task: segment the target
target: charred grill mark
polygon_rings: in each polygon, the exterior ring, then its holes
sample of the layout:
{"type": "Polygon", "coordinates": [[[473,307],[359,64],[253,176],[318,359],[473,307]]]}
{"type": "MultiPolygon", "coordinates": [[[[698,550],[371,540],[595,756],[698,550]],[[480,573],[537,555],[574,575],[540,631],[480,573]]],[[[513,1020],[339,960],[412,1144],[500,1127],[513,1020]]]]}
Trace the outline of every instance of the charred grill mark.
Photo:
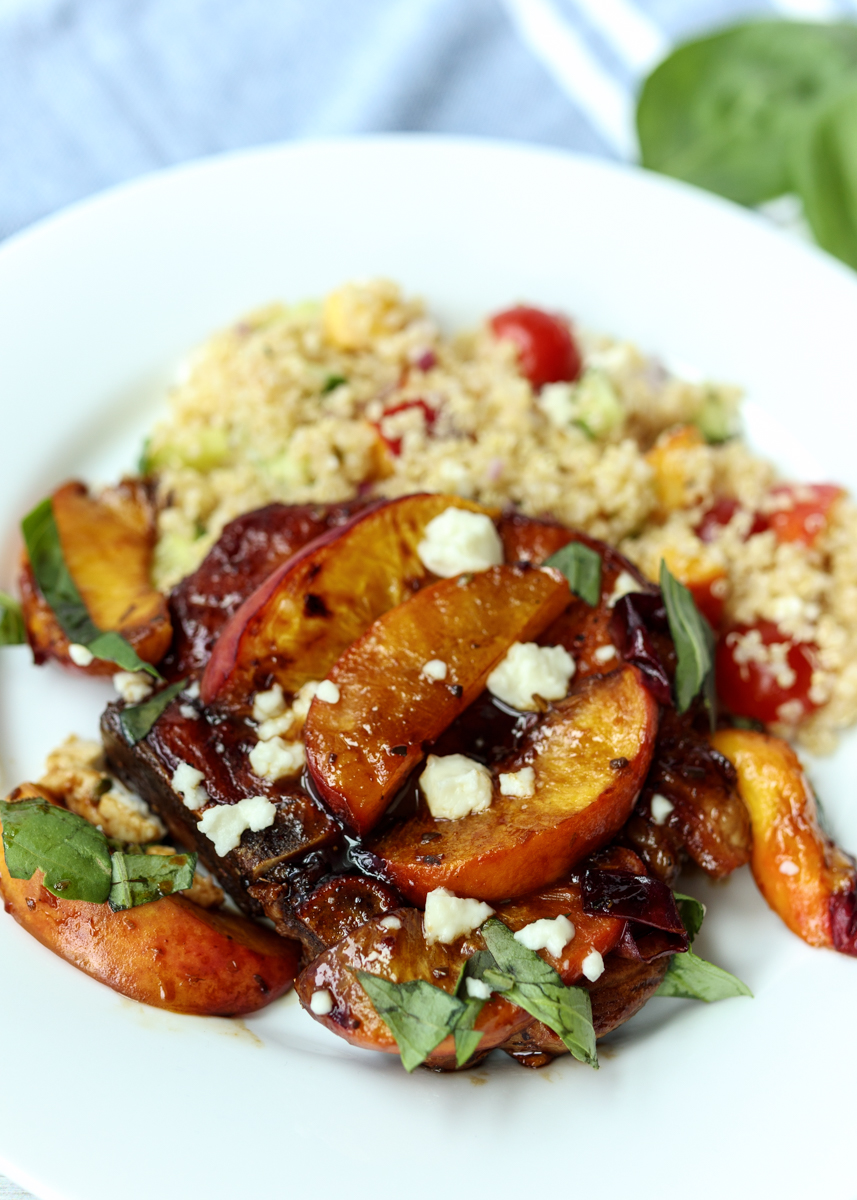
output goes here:
{"type": "Polygon", "coordinates": [[[329,617],[332,615],[326,604],[322,597],[314,593],[309,593],[305,596],[304,605],[305,616],[322,618],[329,617]]]}

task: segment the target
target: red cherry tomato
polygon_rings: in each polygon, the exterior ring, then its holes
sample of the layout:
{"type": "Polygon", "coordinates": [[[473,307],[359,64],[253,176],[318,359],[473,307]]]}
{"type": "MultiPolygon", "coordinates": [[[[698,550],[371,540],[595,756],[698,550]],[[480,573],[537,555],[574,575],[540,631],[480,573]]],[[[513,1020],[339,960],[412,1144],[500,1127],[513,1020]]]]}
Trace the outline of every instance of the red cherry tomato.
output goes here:
{"type": "Polygon", "coordinates": [[[384,411],[381,421],[375,425],[381,437],[392,455],[399,456],[401,452],[403,437],[387,437],[382,430],[383,419],[397,413],[417,408],[422,410],[427,431],[431,431],[437,417],[437,411],[420,398],[401,402],[384,411]]]}
{"type": "Polygon", "coordinates": [[[513,342],[518,350],[520,370],[536,390],[551,382],[573,382],[580,376],[582,367],[581,355],[565,319],[532,307],[518,306],[491,317],[490,327],[497,338],[513,342]]]}
{"type": "Polygon", "coordinates": [[[777,721],[796,725],[819,706],[809,698],[816,648],[812,643],[793,642],[772,622],[764,621],[753,625],[736,626],[720,638],[716,653],[716,681],[719,698],[726,709],[735,715],[757,720],[766,724],[777,721]],[[770,654],[767,647],[788,647],[770,654]],[[758,661],[769,656],[772,661],[758,661]]]}
{"type": "Polygon", "coordinates": [[[842,488],[827,484],[785,484],[772,487],[771,496],[784,506],[766,514],[767,526],[772,529],[780,542],[798,542],[810,547],[826,525],[832,505],[843,493],[842,488]]]}
{"type": "MultiPolygon", "coordinates": [[[[728,524],[732,518],[742,507],[737,500],[724,497],[715,500],[711,508],[706,511],[696,529],[697,535],[705,542],[713,541],[720,529],[728,524]]],[[[755,514],[752,525],[748,532],[747,537],[757,534],[768,528],[767,520],[759,514],[755,514]]]]}

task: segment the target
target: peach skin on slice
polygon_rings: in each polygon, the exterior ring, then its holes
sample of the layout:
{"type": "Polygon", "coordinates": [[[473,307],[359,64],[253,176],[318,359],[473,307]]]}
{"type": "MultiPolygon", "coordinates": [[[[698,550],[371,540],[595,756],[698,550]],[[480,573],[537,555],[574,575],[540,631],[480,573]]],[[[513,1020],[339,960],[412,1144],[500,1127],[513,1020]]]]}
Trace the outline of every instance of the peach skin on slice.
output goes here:
{"type": "Polygon", "coordinates": [[[219,636],[200,685],[204,704],[246,705],[254,692],[278,682],[286,693],[295,693],[306,681],[323,678],[339,656],[375,619],[407,598],[430,577],[417,552],[427,523],[452,506],[486,514],[486,509],[457,497],[438,495],[414,495],[378,504],[357,514],[351,521],[322,535],[277,569],[239,608],[219,636]]]}
{"type": "Polygon", "coordinates": [[[394,885],[414,903],[423,903],[427,892],[443,886],[458,894],[492,902],[542,889],[564,875],[578,860],[607,843],[628,820],[649,767],[657,733],[658,707],[635,667],[626,667],[605,677],[591,676],[554,707],[528,735],[514,757],[494,765],[494,793],[490,808],[454,821],[435,820],[424,804],[413,818],[386,831],[372,847],[394,885]],[[528,766],[534,768],[535,792],[529,800],[501,794],[497,776],[528,766]]]}
{"type": "Polygon", "coordinates": [[[853,859],[833,844],[818,824],[816,801],[795,751],[783,740],[764,733],[724,728],[712,736],[713,746],[736,766],[739,792],[749,811],[753,836],[751,867],[757,884],[767,902],[790,929],[810,945],[830,947],[857,956],[857,925],[855,901],[857,897],[857,873],[853,859]]]}
{"type": "MultiPolygon", "coordinates": [[[[126,996],[152,1006],[187,1014],[231,1016],[247,1014],[263,1007],[288,990],[300,967],[299,944],[281,937],[241,916],[203,909],[180,895],[169,896],[125,911],[114,912],[106,905],[57,898],[43,886],[41,870],[28,880],[11,878],[0,846],[0,890],[7,912],[42,944],[75,967],[126,996]]],[[[26,785],[11,795],[10,801],[36,795],[51,799],[38,788],[26,785]]]]}
{"type": "Polygon", "coordinates": [[[515,641],[532,641],[568,604],[570,595],[566,578],[553,569],[524,566],[498,566],[476,574],[438,581],[379,618],[337,661],[327,676],[341,694],[336,704],[315,697],[305,724],[306,760],[322,798],[362,836],[374,826],[405,779],[424,754],[426,745],[435,740],[484,688],[487,677],[515,641]],[[423,667],[433,660],[445,664],[444,679],[428,678],[423,667]]]}
{"type": "MultiPolygon", "coordinates": [[[[154,588],[149,577],[156,532],[153,509],[142,484],[128,480],[93,497],[82,483],[71,482],[58,489],[52,496],[52,506],[65,562],[92,619],[101,631],[116,631],[125,638],[144,661],[157,665],[170,647],[172,632],[166,597],[154,588]]],[[[52,658],[87,674],[112,675],[117,669],[115,664],[95,658],[86,668],[74,665],[69,656],[69,641],[38,588],[26,555],[23,560],[20,581],[23,613],[32,650],[37,664],[52,658]]]]}

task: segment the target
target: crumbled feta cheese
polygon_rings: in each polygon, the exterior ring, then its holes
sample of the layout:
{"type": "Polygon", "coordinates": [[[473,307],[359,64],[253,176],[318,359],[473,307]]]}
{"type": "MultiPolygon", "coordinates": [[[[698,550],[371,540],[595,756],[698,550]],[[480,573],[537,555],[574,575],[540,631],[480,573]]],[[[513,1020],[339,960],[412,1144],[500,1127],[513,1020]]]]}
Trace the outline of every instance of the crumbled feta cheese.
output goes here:
{"type": "Polygon", "coordinates": [[[319,686],[319,681],[311,680],[305,683],[298,691],[295,696],[292,705],[292,712],[296,720],[301,721],[305,720],[311,703],[317,693],[319,686]]]}
{"type": "Polygon", "coordinates": [[[492,989],[484,980],[468,977],[465,982],[465,986],[468,997],[483,1000],[488,1000],[492,993],[492,989]]]}
{"type": "Polygon", "coordinates": [[[437,659],[431,659],[424,664],[421,670],[421,676],[430,681],[442,681],[446,679],[448,671],[447,665],[443,660],[437,659]]]}
{"type": "Polygon", "coordinates": [[[535,795],[535,775],[533,767],[524,767],[515,772],[499,774],[500,791],[502,795],[527,799],[535,795]]]}
{"type": "Polygon", "coordinates": [[[310,999],[310,1008],[314,1015],[323,1016],[329,1015],[333,1008],[333,997],[329,990],[325,989],[314,991],[310,999]]]}
{"type": "Polygon", "coordinates": [[[611,645],[604,645],[597,648],[593,653],[593,657],[596,662],[602,665],[610,661],[617,656],[617,652],[615,646],[611,645]]]}
{"type": "Polygon", "coordinates": [[[199,828],[213,842],[215,851],[221,857],[237,847],[245,830],[257,832],[273,825],[276,815],[276,806],[269,798],[262,796],[251,796],[243,799],[234,804],[215,805],[205,810],[199,823],[199,828]]]}
{"type": "Polygon", "coordinates": [[[556,428],[566,430],[574,419],[576,410],[574,386],[566,382],[557,382],[543,386],[538,396],[537,403],[552,425],[556,428]]]}
{"type": "Polygon", "coordinates": [[[504,558],[502,542],[492,521],[487,515],[451,506],[426,524],[424,538],[417,546],[417,553],[426,569],[443,578],[450,578],[463,572],[481,571],[503,563],[504,558]]]}
{"type": "Polygon", "coordinates": [[[459,898],[445,888],[438,888],[427,894],[424,919],[424,931],[427,944],[432,945],[437,942],[448,944],[479,927],[492,915],[494,910],[483,902],[468,898],[459,898]]]}
{"type": "Polygon", "coordinates": [[[461,754],[444,756],[429,755],[419,782],[431,813],[437,819],[458,820],[470,814],[483,812],[490,807],[493,794],[492,774],[485,766],[461,754]]]}
{"type": "Polygon", "coordinates": [[[205,788],[201,786],[204,778],[203,773],[184,761],[180,761],[174,770],[171,782],[174,790],[180,794],[186,807],[192,811],[197,811],[209,802],[210,798],[205,788]]]}
{"type": "Polygon", "coordinates": [[[292,711],[288,711],[282,715],[264,721],[256,728],[256,734],[259,741],[268,741],[276,737],[280,737],[290,732],[294,724],[294,719],[292,711]]]}
{"type": "Polygon", "coordinates": [[[260,723],[269,719],[282,716],[286,710],[286,705],[282,688],[279,683],[274,683],[270,690],[255,693],[252,716],[254,720],[260,723]]]}
{"type": "Polygon", "coordinates": [[[389,930],[398,931],[403,927],[400,919],[393,915],[389,915],[382,918],[379,923],[384,928],[389,930]]]}
{"type": "Polygon", "coordinates": [[[601,953],[594,949],[584,958],[582,965],[582,974],[591,982],[597,981],[603,973],[604,969],[604,962],[601,953]]]}
{"type": "Polygon", "coordinates": [[[180,715],[186,719],[198,719],[200,714],[194,706],[189,704],[180,704],[179,709],[180,715]]]}
{"type": "Polygon", "coordinates": [[[542,647],[536,644],[514,642],[505,657],[487,678],[487,689],[499,699],[514,708],[524,711],[537,711],[536,695],[547,701],[561,699],[567,695],[569,682],[575,671],[575,661],[563,646],[542,647]]]}
{"type": "Polygon", "coordinates": [[[534,921],[514,933],[515,940],[532,951],[544,949],[557,958],[561,955],[564,948],[575,937],[575,927],[566,915],[560,915],[553,919],[545,918],[534,921]]]}
{"type": "Polygon", "coordinates": [[[650,806],[650,813],[652,822],[656,825],[660,826],[664,824],[674,810],[674,804],[666,797],[658,792],[652,795],[650,806]]]}
{"type": "Polygon", "coordinates": [[[86,667],[90,665],[94,659],[92,652],[84,645],[77,643],[70,643],[68,649],[69,657],[74,664],[82,667],[86,667]]]}
{"type": "Polygon", "coordinates": [[[336,684],[331,681],[326,679],[319,683],[315,694],[317,699],[322,702],[330,704],[335,704],[339,702],[340,698],[340,690],[336,684]]]}
{"type": "Polygon", "coordinates": [[[132,672],[122,671],[114,674],[112,680],[114,687],[124,702],[128,704],[140,703],[151,695],[153,690],[153,683],[149,675],[143,672],[132,672]]]}
{"type": "Polygon", "coordinates": [[[305,766],[305,750],[303,742],[286,742],[278,736],[266,741],[261,741],[249,752],[249,759],[252,770],[259,777],[273,781],[298,775],[305,766]]]}
{"type": "Polygon", "coordinates": [[[620,598],[628,594],[641,591],[641,585],[629,572],[621,571],[615,582],[613,590],[607,602],[609,608],[613,608],[620,598]]]}
{"type": "Polygon", "coordinates": [[[799,868],[797,864],[791,860],[787,859],[780,861],[779,872],[787,876],[794,876],[799,874],[799,868]]]}
{"type": "Polygon", "coordinates": [[[184,696],[191,700],[198,699],[200,695],[200,686],[198,680],[194,680],[183,692],[184,696]]]}

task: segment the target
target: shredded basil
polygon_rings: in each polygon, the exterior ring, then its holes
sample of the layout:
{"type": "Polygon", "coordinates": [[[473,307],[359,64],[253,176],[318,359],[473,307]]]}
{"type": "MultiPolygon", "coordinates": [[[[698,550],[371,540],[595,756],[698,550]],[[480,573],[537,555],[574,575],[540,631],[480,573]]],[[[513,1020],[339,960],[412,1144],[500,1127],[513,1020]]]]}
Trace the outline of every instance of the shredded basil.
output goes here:
{"type": "MultiPolygon", "coordinates": [[[[661,996],[694,999],[709,1002],[740,996],[752,996],[751,990],[735,976],[698,956],[690,947],[686,952],[674,955],[667,972],[655,994],[661,996]]],[[[675,893],[675,898],[691,944],[702,925],[705,912],[704,904],[691,897],[675,893]]]]}
{"type": "MultiPolygon", "coordinates": [[[[461,999],[419,979],[395,984],[365,971],[357,971],[356,975],[378,1014],[391,1031],[399,1048],[402,1064],[409,1073],[426,1060],[435,1048],[457,1028],[460,1021],[465,1020],[471,1027],[478,1013],[461,999]]],[[[458,1065],[467,1060],[458,1061],[458,1041],[456,1047],[458,1065]]]]}
{"type": "Polygon", "coordinates": [[[143,661],[125,638],[113,631],[102,631],[93,622],[65,561],[50,496],[33,509],[22,521],[22,530],[29,560],[39,589],[70,642],[83,645],[97,658],[112,662],[127,671],[145,671],[157,679],[161,677],[152,665],[143,661]]]}
{"type": "Polygon", "coordinates": [[[12,597],[4,592],[0,591],[0,645],[15,645],[24,643],[26,639],[25,627],[20,604],[12,597]]]}
{"type": "Polygon", "coordinates": [[[673,576],[662,559],[660,573],[660,583],[670,629],[677,655],[675,678],[676,706],[679,713],[684,713],[701,690],[713,722],[716,706],[716,697],[714,687],[714,636],[711,627],[698,611],[690,591],[673,576]]]}
{"type": "Polygon", "coordinates": [[[857,269],[857,172],[854,165],[857,152],[857,94],[850,92],[821,112],[807,136],[800,141],[795,158],[795,184],[803,202],[804,213],[819,244],[852,267],[857,269]]]}
{"type": "Polygon", "coordinates": [[[545,560],[543,565],[553,567],[561,571],[568,581],[571,591],[592,608],[599,603],[601,592],[601,576],[602,564],[600,555],[581,542],[571,542],[545,560]]]}
{"type": "Polygon", "coordinates": [[[326,379],[321,388],[322,395],[326,395],[347,382],[346,376],[338,374],[331,374],[326,379]]]}
{"type": "Polygon", "coordinates": [[[155,723],[171,702],[187,686],[187,679],[182,679],[170,685],[139,704],[125,707],[120,714],[119,722],[127,742],[132,746],[147,736],[155,723]]]}
{"type": "Polygon", "coordinates": [[[115,845],[95,826],[68,810],[40,799],[29,798],[13,803],[0,800],[0,817],[3,827],[2,843],[7,867],[12,878],[31,879],[37,870],[42,870],[44,886],[58,898],[102,904],[108,901],[114,910],[138,906],[192,886],[197,854],[147,855],[137,848],[111,850],[115,845]]]}

